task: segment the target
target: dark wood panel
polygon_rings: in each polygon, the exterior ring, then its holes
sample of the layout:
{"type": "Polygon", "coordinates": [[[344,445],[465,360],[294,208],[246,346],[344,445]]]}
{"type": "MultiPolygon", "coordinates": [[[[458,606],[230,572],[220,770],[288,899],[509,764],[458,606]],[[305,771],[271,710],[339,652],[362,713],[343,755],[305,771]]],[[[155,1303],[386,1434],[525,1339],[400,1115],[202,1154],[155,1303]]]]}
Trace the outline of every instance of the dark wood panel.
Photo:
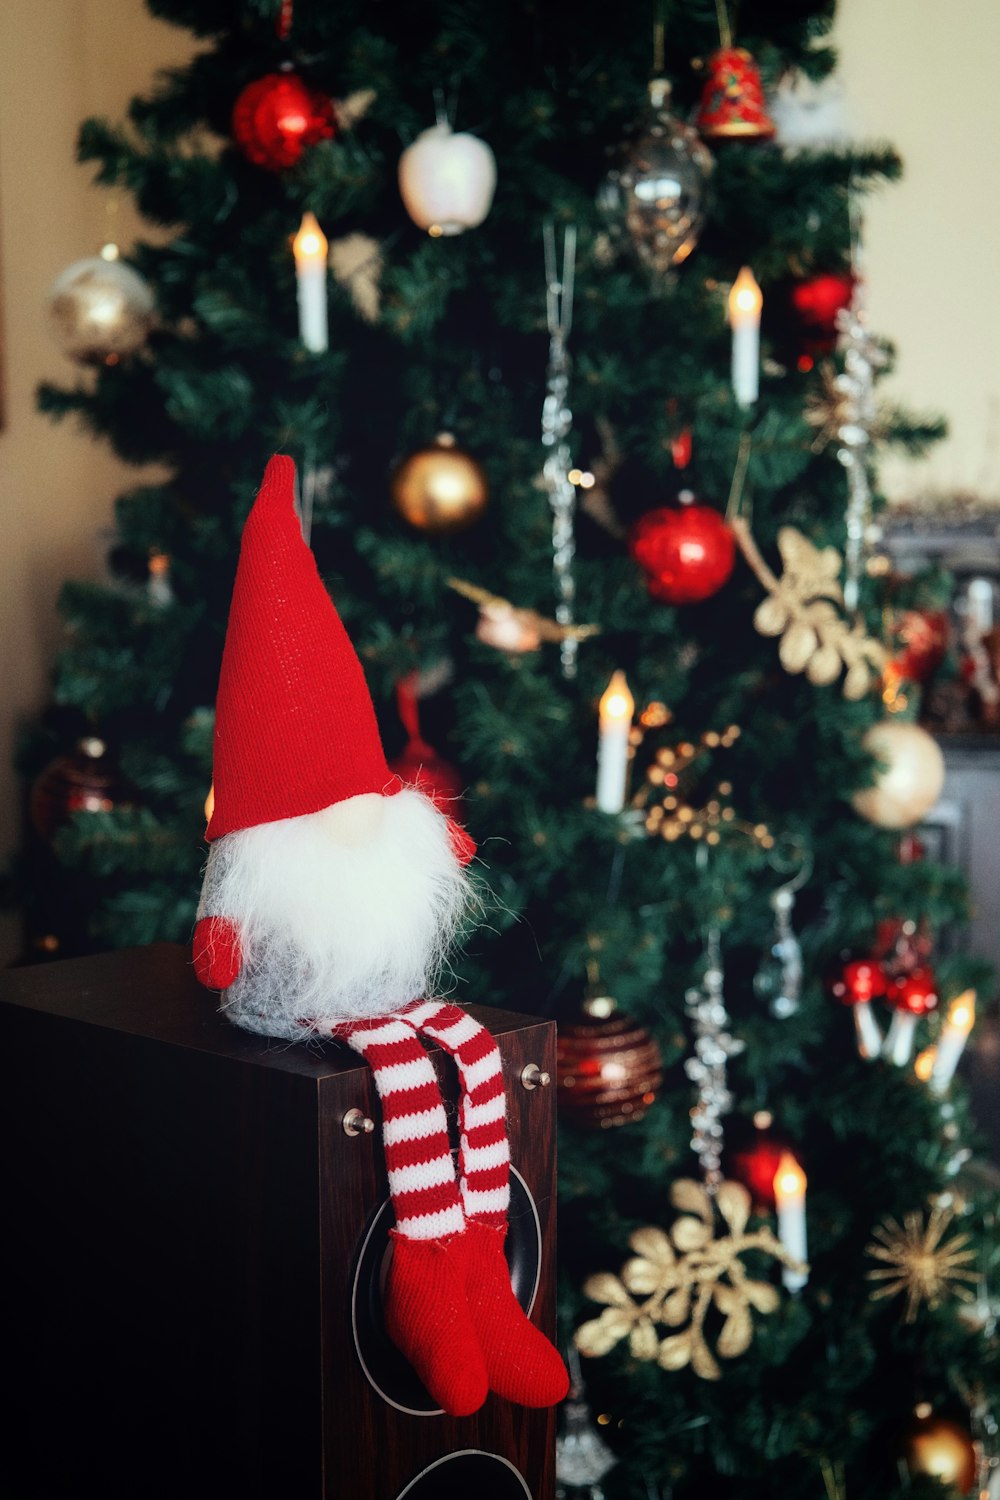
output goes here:
{"type": "MultiPolygon", "coordinates": [[[[194,978],[186,950],[164,946],[0,974],[0,1162],[12,1211],[5,1246],[19,1296],[4,1307],[0,1341],[7,1437],[0,1447],[0,1493],[22,1500],[73,1500],[90,1491],[107,1499],[264,1500],[394,1500],[412,1479],[441,1456],[471,1450],[500,1455],[474,1483],[478,1500],[508,1500],[522,1473],[534,1500],[552,1500],[553,1413],[524,1411],[493,1400],[469,1420],[407,1415],[382,1401],[365,1378],[354,1351],[350,1293],[359,1244],[386,1194],[378,1137],[347,1138],[341,1122],[348,1108],[376,1109],[371,1074],[357,1055],[336,1046],[292,1047],[243,1034],[226,1022],[194,978]]],[[[545,1244],[535,1318],[551,1333],[554,1319],[553,1090],[526,1091],[518,1080],[528,1061],[554,1071],[554,1028],[529,1018],[487,1010],[477,1012],[498,1036],[507,1076],[512,1154],[536,1201],[545,1244]]],[[[457,1090],[452,1062],[437,1051],[434,1060],[452,1100],[457,1090]]],[[[446,1464],[419,1493],[452,1494],[446,1464]]]]}

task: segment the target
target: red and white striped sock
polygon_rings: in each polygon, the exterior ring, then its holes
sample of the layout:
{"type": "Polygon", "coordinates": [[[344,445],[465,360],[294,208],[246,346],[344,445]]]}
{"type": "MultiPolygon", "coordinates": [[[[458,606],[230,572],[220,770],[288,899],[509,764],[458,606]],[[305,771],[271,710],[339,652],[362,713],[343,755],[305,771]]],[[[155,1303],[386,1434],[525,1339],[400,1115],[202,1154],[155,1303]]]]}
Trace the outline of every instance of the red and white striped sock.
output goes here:
{"type": "Polygon", "coordinates": [[[494,1039],[487,1030],[463,1010],[443,1002],[421,1001],[406,1009],[401,1016],[418,1031],[432,1038],[455,1059],[461,1086],[459,1179],[462,1205],[467,1218],[505,1231],[510,1198],[509,1181],[510,1154],[505,1122],[506,1106],[501,1057],[494,1039]]]}
{"type": "Polygon", "coordinates": [[[460,1187],[467,1220],[468,1260],[466,1291],[470,1316],[481,1348],[491,1389],[506,1400],[533,1407],[553,1406],[566,1396],[569,1376],[557,1350],[529,1320],[515,1297],[503,1248],[508,1223],[510,1154],[505,1122],[505,1099],[501,1058],[493,1037],[465,1011],[443,1002],[419,1001],[401,1013],[401,1017],[454,1056],[461,1086],[460,1187]]]}
{"type": "Polygon", "coordinates": [[[469,1415],[487,1398],[487,1374],[466,1298],[469,1243],[448,1136],[445,1109],[433,1065],[413,1028],[394,1015],[334,1028],[334,1034],[367,1059],[381,1103],[385,1160],[397,1227],[391,1232],[393,1256],[387,1280],[384,1309],[387,1333],[416,1370],[430,1394],[453,1416],[469,1415]]]}

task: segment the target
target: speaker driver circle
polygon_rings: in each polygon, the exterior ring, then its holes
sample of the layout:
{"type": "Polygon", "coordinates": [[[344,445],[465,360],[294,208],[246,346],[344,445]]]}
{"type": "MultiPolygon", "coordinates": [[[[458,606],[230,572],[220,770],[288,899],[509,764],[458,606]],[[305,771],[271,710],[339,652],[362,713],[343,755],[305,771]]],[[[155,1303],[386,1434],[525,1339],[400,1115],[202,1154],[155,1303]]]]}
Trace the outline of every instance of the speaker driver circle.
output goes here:
{"type": "Polygon", "coordinates": [[[397,1496],[395,1500],[468,1500],[472,1494],[479,1500],[534,1500],[521,1474],[507,1459],[481,1450],[469,1449],[449,1454],[434,1462],[413,1478],[397,1496]]]}

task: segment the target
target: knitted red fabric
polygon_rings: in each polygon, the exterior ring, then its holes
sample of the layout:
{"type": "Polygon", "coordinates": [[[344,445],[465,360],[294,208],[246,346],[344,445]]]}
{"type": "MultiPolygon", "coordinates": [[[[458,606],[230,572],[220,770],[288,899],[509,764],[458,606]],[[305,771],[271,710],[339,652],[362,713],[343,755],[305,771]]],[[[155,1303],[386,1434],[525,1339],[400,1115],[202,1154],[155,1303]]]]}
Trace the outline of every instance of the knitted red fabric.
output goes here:
{"type": "Polygon", "coordinates": [[[311,813],[362,793],[394,793],[402,785],[387,767],[373,707],[362,667],[304,540],[294,506],[294,462],[279,454],[271,459],[244,529],[218,688],[214,745],[214,808],[206,835],[210,842],[238,829],[311,813]]]}

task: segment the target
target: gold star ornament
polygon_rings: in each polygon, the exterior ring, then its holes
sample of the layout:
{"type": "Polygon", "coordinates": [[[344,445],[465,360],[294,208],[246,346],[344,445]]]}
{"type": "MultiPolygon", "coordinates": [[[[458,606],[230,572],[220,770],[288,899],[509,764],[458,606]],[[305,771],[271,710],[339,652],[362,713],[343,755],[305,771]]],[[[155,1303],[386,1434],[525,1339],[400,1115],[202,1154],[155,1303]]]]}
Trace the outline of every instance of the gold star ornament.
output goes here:
{"type": "Polygon", "coordinates": [[[978,1277],[972,1267],[976,1253],[969,1245],[969,1236],[963,1233],[947,1235],[954,1216],[951,1210],[934,1206],[926,1217],[921,1211],[913,1211],[905,1215],[902,1226],[895,1219],[887,1219],[873,1231],[873,1240],[866,1252],[881,1264],[867,1273],[868,1279],[879,1284],[869,1294],[876,1301],[906,1293],[905,1323],[913,1323],[923,1302],[932,1311],[951,1295],[965,1301],[973,1300],[973,1292],[964,1283],[976,1283],[978,1277]]]}

